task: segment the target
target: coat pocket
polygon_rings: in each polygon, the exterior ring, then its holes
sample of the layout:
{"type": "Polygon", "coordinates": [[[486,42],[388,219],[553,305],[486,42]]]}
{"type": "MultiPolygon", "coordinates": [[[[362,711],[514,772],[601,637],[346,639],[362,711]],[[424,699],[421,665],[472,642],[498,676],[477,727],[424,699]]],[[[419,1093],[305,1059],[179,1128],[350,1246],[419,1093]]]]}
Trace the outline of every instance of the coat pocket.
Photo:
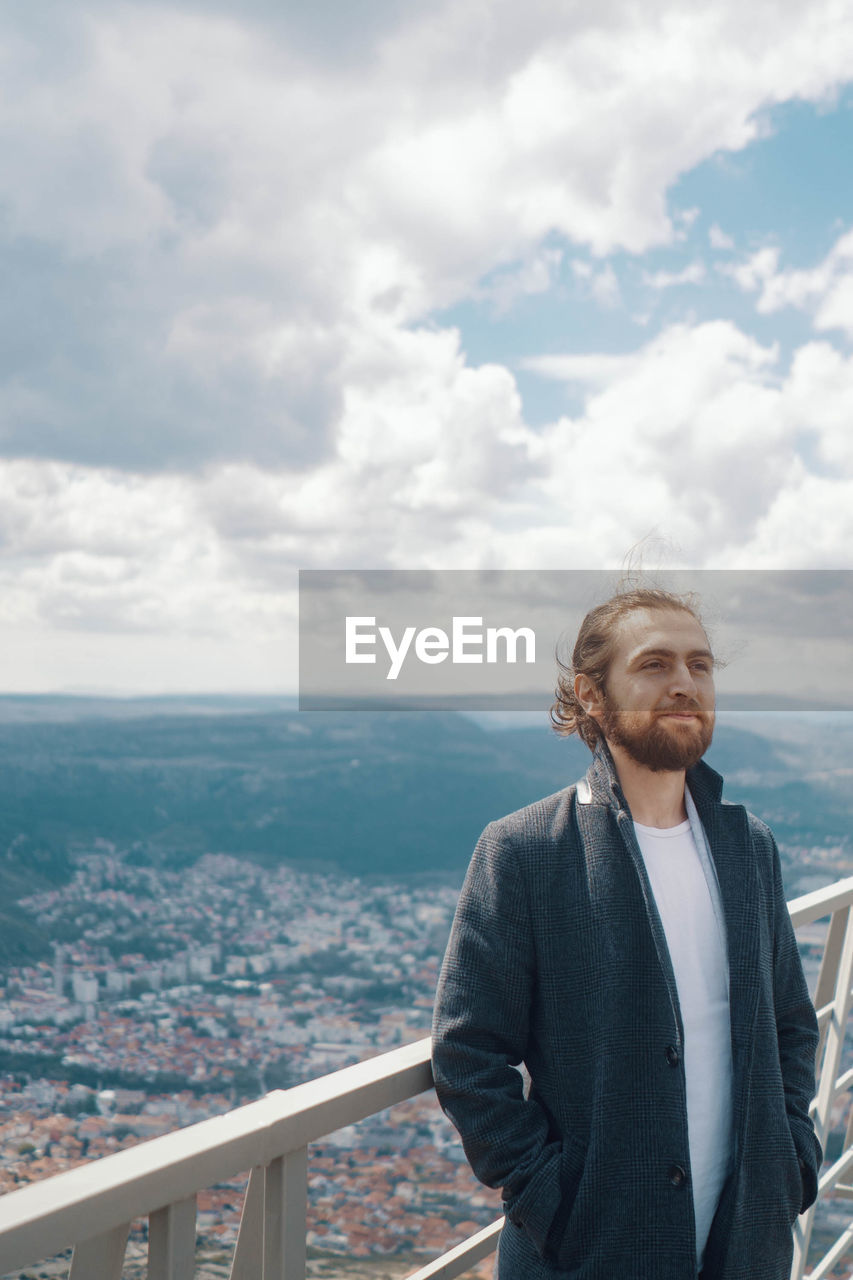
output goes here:
{"type": "Polygon", "coordinates": [[[560,1176],[561,1190],[560,1206],[549,1233],[546,1256],[561,1269],[567,1266],[569,1259],[571,1234],[570,1221],[586,1162],[587,1146],[570,1135],[565,1135],[562,1143],[560,1176]]]}
{"type": "Polygon", "coordinates": [[[804,1194],[804,1184],[797,1150],[789,1126],[787,1126],[788,1142],[788,1151],[784,1162],[785,1168],[786,1189],[790,1208],[789,1213],[789,1220],[793,1224],[800,1213],[804,1194]]]}

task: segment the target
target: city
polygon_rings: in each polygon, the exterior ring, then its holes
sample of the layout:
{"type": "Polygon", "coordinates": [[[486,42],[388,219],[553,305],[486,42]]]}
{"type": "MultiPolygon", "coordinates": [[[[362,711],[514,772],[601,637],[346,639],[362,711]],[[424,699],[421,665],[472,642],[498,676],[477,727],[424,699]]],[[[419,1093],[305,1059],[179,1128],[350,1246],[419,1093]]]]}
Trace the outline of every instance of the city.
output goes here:
{"type": "MultiPolygon", "coordinates": [[[[55,945],[54,960],[7,972],[0,1021],[0,1193],[229,1109],[273,1089],[307,1080],[428,1034],[437,971],[457,893],[443,883],[399,884],[279,868],[270,870],[227,855],[207,855],[182,874],[137,866],[103,841],[95,850],[77,852],[71,884],[30,898],[22,904],[52,938],[75,938],[55,945]]],[[[432,1256],[500,1216],[500,1196],[475,1182],[455,1133],[430,1094],[344,1130],[311,1148],[308,1240],[312,1267],[321,1275],[325,1258],[387,1257],[394,1273],[403,1274],[406,1258],[432,1256]]],[[[218,1276],[216,1258],[235,1243],[245,1179],[208,1192],[199,1205],[200,1255],[218,1276]]],[[[145,1253],[142,1230],[131,1238],[127,1261],[145,1253]]]]}

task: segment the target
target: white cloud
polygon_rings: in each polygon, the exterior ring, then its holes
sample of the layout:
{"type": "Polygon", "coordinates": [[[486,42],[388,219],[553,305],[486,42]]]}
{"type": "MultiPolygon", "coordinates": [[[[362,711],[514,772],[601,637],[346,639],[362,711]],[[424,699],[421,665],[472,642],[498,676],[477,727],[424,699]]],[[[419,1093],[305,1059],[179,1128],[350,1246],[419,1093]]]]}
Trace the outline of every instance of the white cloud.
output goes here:
{"type": "Polygon", "coordinates": [[[797,474],[792,472],[791,483],[781,489],[766,511],[757,519],[749,544],[740,549],[732,548],[726,567],[759,569],[766,568],[813,569],[852,568],[849,547],[853,544],[853,478],[840,479],[809,474],[802,467],[797,474]]]}
{"type": "Polygon", "coordinates": [[[598,269],[592,263],[582,259],[573,259],[570,264],[571,269],[579,288],[579,296],[591,298],[598,306],[609,309],[622,305],[622,296],[619,281],[612,264],[608,262],[598,269]]]}
{"type": "Polygon", "coordinates": [[[677,209],[673,211],[673,220],[675,227],[673,239],[677,242],[682,242],[686,241],[690,230],[702,211],[697,205],[686,209],[677,209]]]}
{"type": "Polygon", "coordinates": [[[0,474],[2,552],[0,609],[7,622],[38,621],[71,629],[79,627],[112,631],[157,631],[169,625],[191,631],[215,630],[231,612],[224,593],[215,600],[209,585],[216,583],[221,554],[210,529],[198,521],[193,483],[187,479],[161,476],[145,478],[65,464],[22,461],[3,464],[0,474]]]}
{"type": "MultiPolygon", "coordinates": [[[[813,341],[799,348],[795,354],[785,386],[787,411],[798,429],[805,434],[818,465],[828,470],[831,476],[839,480],[853,480],[853,434],[851,430],[851,406],[853,402],[853,360],[843,355],[825,341],[813,341]]],[[[839,539],[843,547],[849,545],[845,539],[839,539]]]]}
{"type": "Polygon", "coordinates": [[[543,553],[568,554],[566,543],[581,541],[576,530],[584,530],[589,544],[616,560],[631,542],[653,528],[662,529],[680,545],[686,564],[725,567],[774,567],[847,563],[850,558],[847,542],[830,547],[830,521],[811,504],[833,493],[828,509],[836,513],[848,496],[853,460],[847,429],[853,384],[853,362],[825,343],[809,344],[798,351],[787,376],[778,368],[779,350],[762,346],[727,321],[672,327],[632,354],[547,356],[527,361],[528,369],[565,382],[584,394],[583,411],[541,432],[532,454],[544,467],[535,502],[529,506],[529,539],[543,553]],[[796,494],[800,513],[786,525],[777,512],[792,512],[796,494]]]}
{"type": "Polygon", "coordinates": [[[838,329],[853,337],[853,230],[849,230],[838,239],[822,262],[811,268],[779,270],[780,251],[774,247],[765,247],[740,264],[724,265],[719,268],[733,277],[743,290],[758,293],[756,308],[761,314],[771,314],[785,307],[793,307],[810,313],[816,331],[826,331],[838,329]]]}
{"type": "Polygon", "coordinates": [[[608,263],[602,270],[593,274],[590,281],[590,291],[593,297],[599,305],[610,308],[620,305],[622,299],[618,280],[612,265],[608,263]]]}
{"type": "Polygon", "coordinates": [[[681,226],[686,229],[691,228],[701,213],[701,209],[697,205],[692,207],[675,211],[674,220],[681,226]]]}
{"type": "Polygon", "coordinates": [[[718,224],[714,223],[710,228],[708,233],[710,246],[714,249],[719,250],[725,250],[734,248],[734,241],[732,237],[722,230],[718,224]]]}
{"type": "Polygon", "coordinates": [[[522,361],[522,368],[549,378],[570,383],[606,386],[636,367],[637,359],[635,354],[619,355],[604,353],[581,355],[570,354],[529,357],[522,361]]]}
{"type": "Polygon", "coordinates": [[[563,250],[547,246],[512,268],[499,271],[475,292],[475,296],[491,302],[497,315],[505,315],[519,299],[547,292],[552,288],[557,280],[564,255],[563,250]]]}
{"type": "MultiPolygon", "coordinates": [[[[790,443],[789,431],[778,415],[779,392],[769,376],[777,356],[724,321],[691,328],[676,325],[628,357],[577,359],[565,364],[561,376],[584,379],[591,389],[582,420],[561,422],[543,436],[542,447],[549,459],[547,488],[556,493],[566,486],[574,464],[572,442],[587,440],[607,449],[607,484],[621,510],[626,503],[654,525],[664,511],[682,527],[693,526],[691,550],[698,550],[705,538],[719,546],[746,529],[753,513],[779,485],[790,443]]],[[[585,502],[597,502],[596,490],[589,488],[590,497],[585,502]]]]}
{"type": "Polygon", "coordinates": [[[722,274],[730,276],[744,292],[754,292],[763,288],[767,281],[776,274],[780,252],[777,246],[765,246],[741,262],[719,264],[717,269],[722,274]]]}
{"type": "Polygon", "coordinates": [[[264,631],[286,606],[299,567],[328,564],[415,566],[447,553],[471,519],[497,520],[506,496],[536,470],[529,460],[530,433],[522,424],[520,399],[511,375],[499,364],[470,368],[459,350],[458,334],[449,330],[405,330],[379,322],[361,331],[347,370],[348,391],[333,455],[308,469],[262,468],[253,462],[215,466],[197,476],[141,476],[100,468],[34,461],[7,462],[0,466],[0,613],[8,625],[43,624],[73,630],[226,634],[233,628],[264,631]]]}
{"type": "Polygon", "coordinates": [[[686,284],[699,284],[703,282],[706,276],[705,264],[699,259],[686,265],[682,270],[675,272],[670,272],[663,270],[652,272],[644,271],[642,277],[643,283],[655,289],[661,290],[686,284]]]}

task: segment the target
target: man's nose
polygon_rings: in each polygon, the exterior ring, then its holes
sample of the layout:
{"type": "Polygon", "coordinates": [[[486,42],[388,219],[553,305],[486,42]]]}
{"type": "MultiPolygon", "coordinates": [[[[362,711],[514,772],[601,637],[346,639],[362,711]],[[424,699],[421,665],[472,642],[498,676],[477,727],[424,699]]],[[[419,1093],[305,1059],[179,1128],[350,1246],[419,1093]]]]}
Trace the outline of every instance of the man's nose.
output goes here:
{"type": "Polygon", "coordinates": [[[670,689],[670,695],[680,694],[692,697],[697,697],[697,685],[693,674],[686,662],[674,665],[670,689]]]}

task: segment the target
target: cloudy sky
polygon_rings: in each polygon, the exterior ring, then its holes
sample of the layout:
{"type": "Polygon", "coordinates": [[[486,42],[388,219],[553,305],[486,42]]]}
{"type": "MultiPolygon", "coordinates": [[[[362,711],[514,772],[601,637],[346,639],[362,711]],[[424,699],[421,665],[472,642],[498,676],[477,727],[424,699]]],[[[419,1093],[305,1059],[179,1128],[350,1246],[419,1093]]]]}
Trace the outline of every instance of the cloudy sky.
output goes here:
{"type": "Polygon", "coordinates": [[[294,690],[298,568],[611,568],[650,531],[670,542],[669,562],[695,568],[851,568],[853,537],[853,82],[853,8],[835,0],[633,4],[552,0],[311,0],[183,0],[174,4],[5,0],[2,15],[0,538],[2,688],[21,691],[294,690]]]}

